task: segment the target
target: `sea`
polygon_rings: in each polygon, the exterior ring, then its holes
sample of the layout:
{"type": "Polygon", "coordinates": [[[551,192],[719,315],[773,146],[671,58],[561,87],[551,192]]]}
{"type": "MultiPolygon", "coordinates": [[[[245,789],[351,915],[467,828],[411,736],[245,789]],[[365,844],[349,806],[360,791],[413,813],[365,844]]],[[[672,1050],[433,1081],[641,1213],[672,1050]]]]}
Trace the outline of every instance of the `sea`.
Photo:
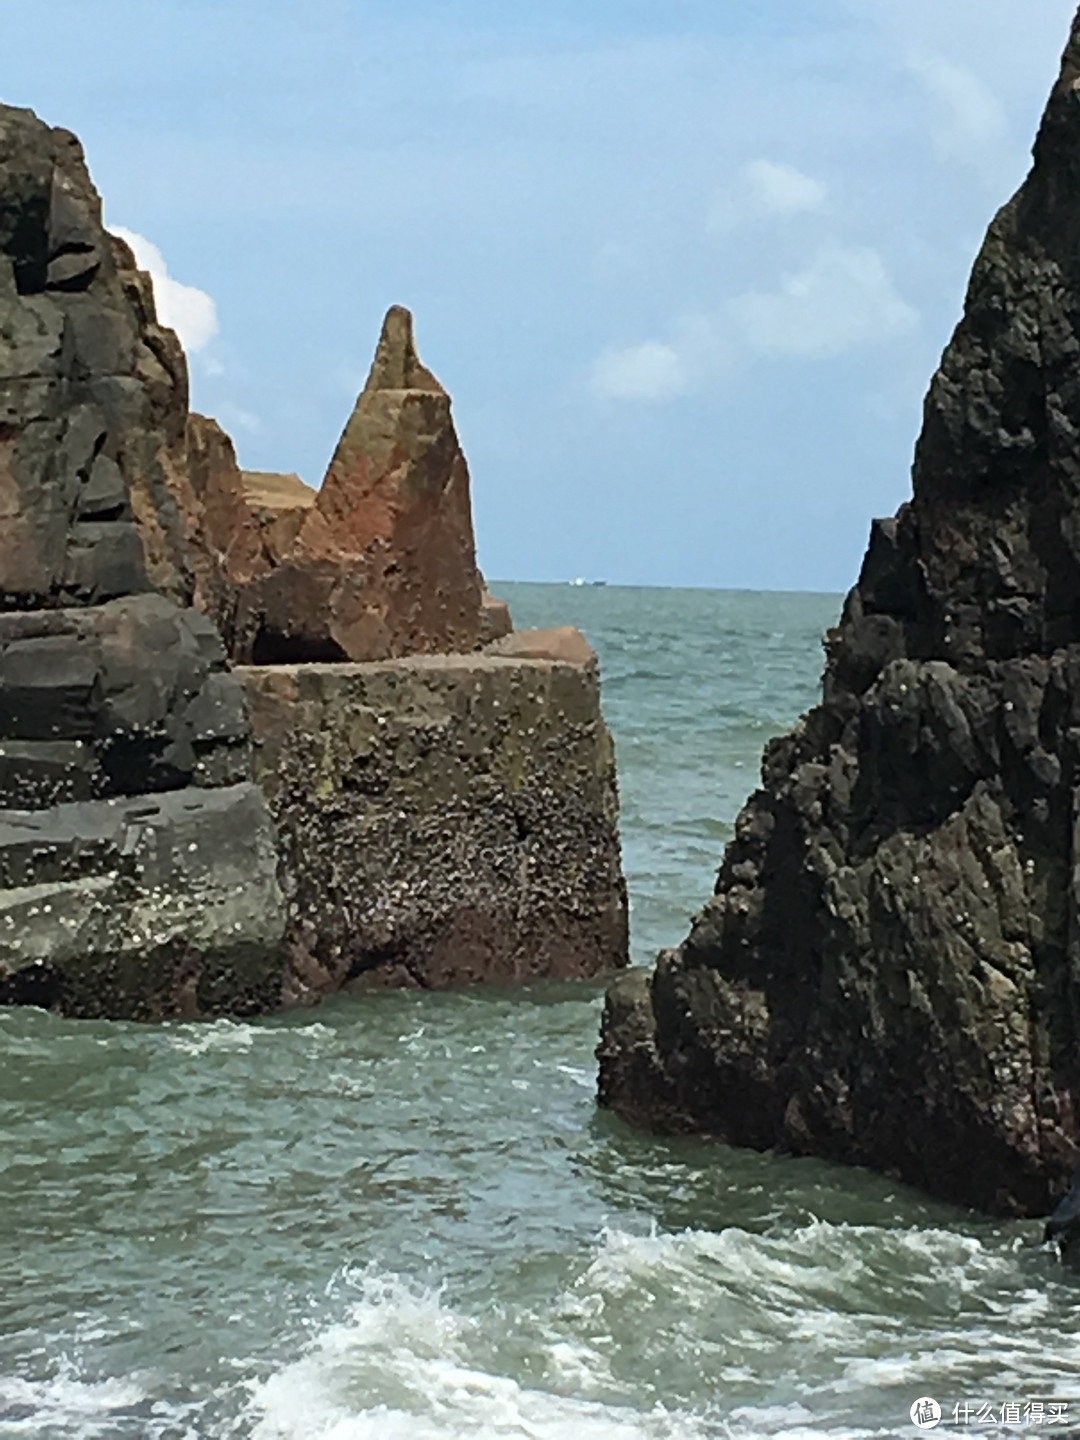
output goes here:
{"type": "MultiPolygon", "coordinates": [[[[1080,1282],[1042,1244],[1039,1222],[1004,1222],[937,1203],[872,1172],[637,1133],[594,1104],[601,986],[592,982],[353,996],[251,1022],[141,1024],[76,1021],[31,1009],[0,1010],[0,1440],[690,1440],[918,1435],[911,1412],[948,1434],[1065,1433],[1080,1422],[1080,1282]]],[[[839,611],[836,595],[504,583],[518,626],[575,623],[589,636],[602,662],[604,708],[617,745],[635,964],[678,941],[708,893],[740,803],[756,784],[762,746],[817,699],[822,636],[839,611]]]]}

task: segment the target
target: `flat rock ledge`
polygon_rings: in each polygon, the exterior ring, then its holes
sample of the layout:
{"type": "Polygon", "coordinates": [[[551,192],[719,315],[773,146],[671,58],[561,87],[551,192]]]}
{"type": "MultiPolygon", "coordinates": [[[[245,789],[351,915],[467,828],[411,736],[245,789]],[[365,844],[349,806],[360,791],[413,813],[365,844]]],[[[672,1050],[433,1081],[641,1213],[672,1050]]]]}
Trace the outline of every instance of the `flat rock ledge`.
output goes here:
{"type": "Polygon", "coordinates": [[[254,770],[277,826],[289,916],[293,1000],[350,985],[438,987],[468,983],[598,975],[627,964],[627,905],[620,863],[614,751],[600,712],[596,662],[584,641],[548,631],[550,659],[537,632],[525,632],[526,654],[431,655],[368,663],[315,663],[237,668],[248,698],[254,742],[254,770]]]}
{"type": "Polygon", "coordinates": [[[868,1165],[947,1199],[1002,1214],[1045,1214],[1066,1188],[1075,1161],[1080,1068],[1080,33],[1078,17],[1035,146],[1035,164],[1023,188],[995,217],[973,272],[964,315],[932,381],[913,471],[913,498],[893,519],[874,522],[860,577],[827,641],[822,703],[764,752],[761,787],[741,811],[712,896],[680,946],[661,955],[654,972],[622,977],[609,992],[600,1042],[599,1100],[634,1123],[658,1130],[703,1132],[732,1143],[868,1165]]]}

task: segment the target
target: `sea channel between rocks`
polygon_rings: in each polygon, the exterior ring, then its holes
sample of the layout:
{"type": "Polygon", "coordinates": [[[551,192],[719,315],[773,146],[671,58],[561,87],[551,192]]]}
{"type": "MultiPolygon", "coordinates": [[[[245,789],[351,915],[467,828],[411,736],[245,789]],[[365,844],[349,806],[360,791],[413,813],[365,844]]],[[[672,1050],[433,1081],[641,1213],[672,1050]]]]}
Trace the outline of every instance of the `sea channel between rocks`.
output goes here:
{"type": "MultiPolygon", "coordinates": [[[[8,106],[0,107],[0,843],[0,1002],[101,1020],[251,1017],[342,991],[598,978],[626,970],[629,954],[614,748],[601,709],[597,655],[575,626],[519,630],[476,566],[469,473],[445,388],[419,359],[409,310],[389,309],[366,381],[318,491],[293,475],[241,471],[225,432],[188,408],[186,361],[125,241],[107,233],[77,138],[8,106]]],[[[642,1129],[864,1165],[944,1199],[1005,1216],[1044,1215],[1062,1197],[1077,1158],[1080,724],[1080,201],[1080,16],[1039,131],[1031,176],[994,220],[975,267],[963,317],[929,389],[911,499],[892,520],[874,520],[861,575],[827,637],[822,700],[764,750],[760,784],[740,812],[715,888],[681,945],[609,986],[599,1051],[599,1102],[642,1129]]]]}

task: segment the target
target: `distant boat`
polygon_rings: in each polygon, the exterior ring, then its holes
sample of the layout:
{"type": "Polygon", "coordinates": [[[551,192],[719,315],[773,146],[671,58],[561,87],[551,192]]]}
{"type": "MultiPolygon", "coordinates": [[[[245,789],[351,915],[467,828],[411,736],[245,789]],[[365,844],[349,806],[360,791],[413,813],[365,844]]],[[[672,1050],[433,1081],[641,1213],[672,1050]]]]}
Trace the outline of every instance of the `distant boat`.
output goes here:
{"type": "Polygon", "coordinates": [[[587,582],[583,577],[578,577],[569,581],[568,584],[572,586],[579,587],[585,586],[587,582]]]}

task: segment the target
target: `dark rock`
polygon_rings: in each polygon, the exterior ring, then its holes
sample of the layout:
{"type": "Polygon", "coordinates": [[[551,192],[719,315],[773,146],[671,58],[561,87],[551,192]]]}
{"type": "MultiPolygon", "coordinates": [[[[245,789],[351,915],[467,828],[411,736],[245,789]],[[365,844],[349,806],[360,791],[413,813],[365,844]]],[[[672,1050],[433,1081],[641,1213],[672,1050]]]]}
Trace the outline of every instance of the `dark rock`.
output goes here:
{"type": "Polygon", "coordinates": [[[157,324],[148,278],[137,271],[129,249],[102,229],[99,202],[75,136],[43,125],[30,111],[0,106],[0,520],[0,594],[8,607],[33,608],[93,603],[154,588],[184,602],[193,593],[183,528],[169,482],[170,472],[184,467],[183,432],[187,408],[187,375],[176,335],[157,324]]]}
{"type": "Polygon", "coordinates": [[[1076,1261],[1080,1239],[1080,1166],[1074,1173],[1070,1189],[1058,1203],[1045,1225],[1044,1238],[1046,1242],[1055,1246],[1062,1257],[1076,1261]]]}
{"type": "Polygon", "coordinates": [[[280,899],[275,877],[275,837],[260,790],[248,781],[227,789],[180,789],[148,798],[57,805],[47,810],[0,812],[0,1003],[44,1004],[73,1014],[146,1019],[220,1012],[257,1013],[281,1002],[281,968],[268,962],[277,952],[281,934],[280,899]]]}
{"type": "Polygon", "coordinates": [[[42,124],[31,112],[0,106],[0,1003],[46,1004],[76,1014],[149,1016],[268,1008],[282,996],[284,914],[277,884],[273,828],[261,793],[251,782],[250,739],[242,688],[227,670],[223,641],[211,621],[188,604],[193,594],[226,590],[201,551],[189,548],[187,521],[198,510],[188,465],[202,433],[187,415],[187,370],[177,337],[157,323],[149,277],[137,271],[130,251],[101,228],[100,206],[75,137],[42,124]]]}
{"type": "Polygon", "coordinates": [[[650,979],[620,979],[610,992],[600,1048],[600,1099],[636,1123],[873,1166],[943,1197],[1003,1213],[1044,1214],[1066,1187],[1074,1162],[1080,1071],[1080,868],[1080,174],[1080,16],[1038,136],[1030,178],[993,221],[974,270],[963,316],[931,385],[914,465],[913,497],[892,520],[875,521],[860,577],[828,639],[822,703],[764,753],[761,788],[746,802],[710,900],[680,948],[663,956],[650,979]]]}
{"type": "MultiPolygon", "coordinates": [[[[228,760],[235,770],[228,783],[249,775],[248,726],[241,685],[225,668],[224,650],[215,629],[195,609],[178,607],[163,596],[147,594],[85,608],[0,614],[0,746],[10,756],[10,741],[29,742],[23,785],[26,798],[37,792],[31,789],[30,758],[41,741],[48,741],[50,776],[64,753],[71,755],[76,789],[89,783],[93,796],[129,795],[207,783],[208,767],[228,760]]],[[[64,796],[43,790],[36,803],[45,806],[64,796]]]]}

